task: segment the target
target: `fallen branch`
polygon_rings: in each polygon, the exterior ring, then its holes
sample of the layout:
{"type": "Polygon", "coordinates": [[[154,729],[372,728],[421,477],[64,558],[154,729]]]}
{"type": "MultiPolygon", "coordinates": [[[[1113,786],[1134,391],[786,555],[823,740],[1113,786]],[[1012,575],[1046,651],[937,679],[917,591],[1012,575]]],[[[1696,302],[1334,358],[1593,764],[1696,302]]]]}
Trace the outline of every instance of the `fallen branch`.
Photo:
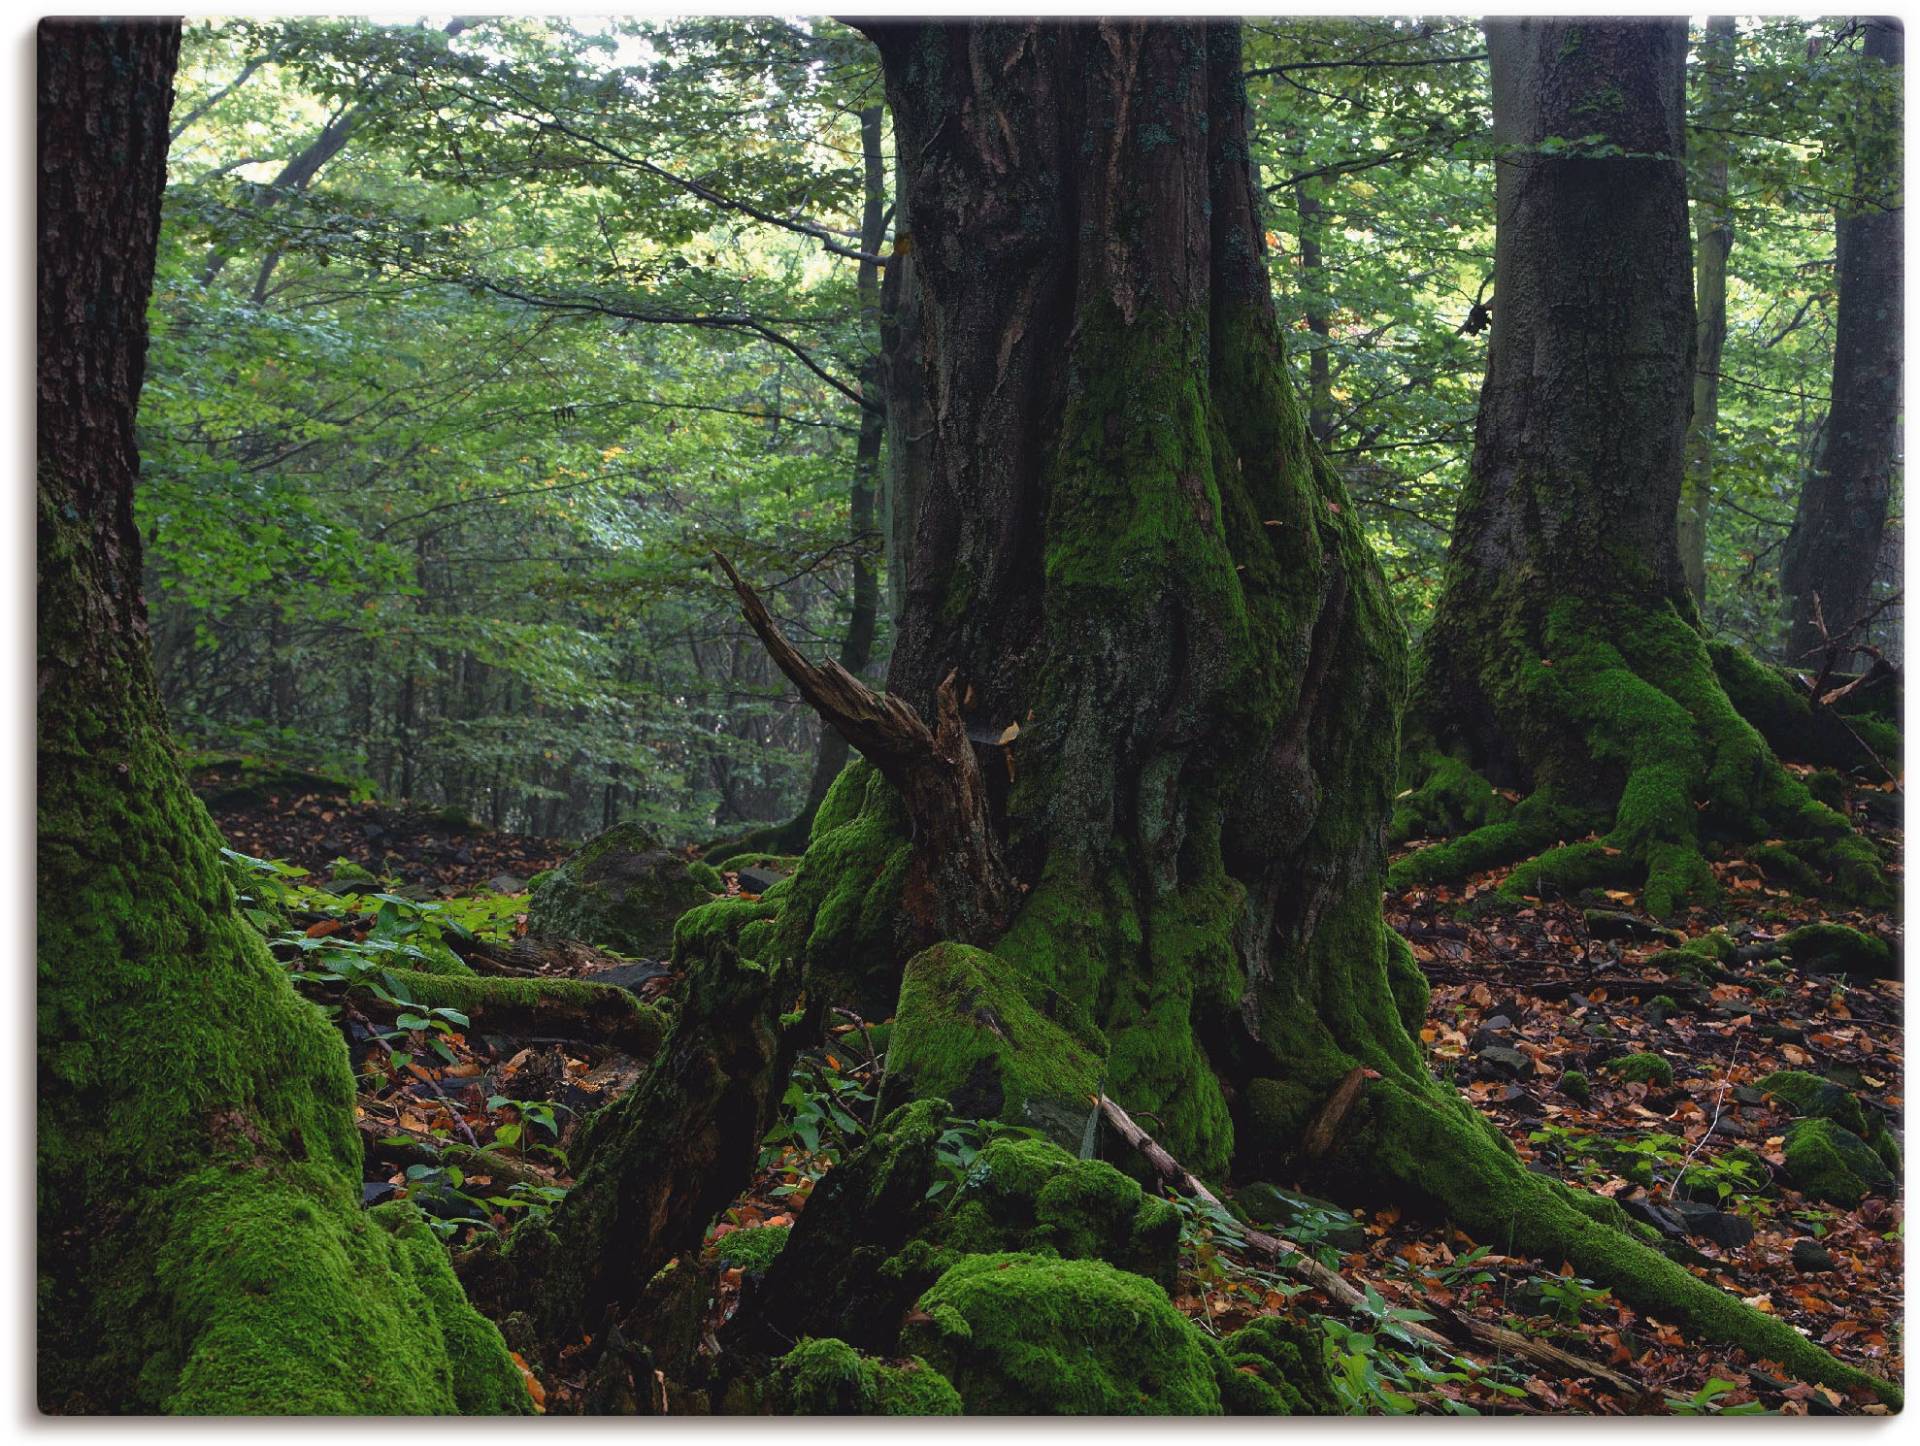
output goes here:
{"type": "MultiPolygon", "coordinates": [[[[1647,1394],[1644,1387],[1610,1369],[1549,1344],[1453,1311],[1435,1310],[1437,1317],[1455,1328],[1459,1335],[1483,1346],[1556,1370],[1564,1376],[1585,1376],[1598,1381],[1619,1394],[1637,1399],[1647,1394]]],[[[1317,1289],[1350,1314],[1374,1320],[1364,1293],[1336,1272],[1318,1262],[1303,1247],[1280,1236],[1248,1227],[1242,1230],[1247,1243],[1317,1289]]],[[[1139,1127],[1116,1102],[1101,1094],[1095,1103],[1111,1125],[1165,1180],[1220,1211],[1225,1208],[1212,1192],[1139,1127]]],[[[1401,1329],[1425,1342],[1451,1350],[1459,1342],[1416,1322],[1401,1322],[1401,1329]]]]}

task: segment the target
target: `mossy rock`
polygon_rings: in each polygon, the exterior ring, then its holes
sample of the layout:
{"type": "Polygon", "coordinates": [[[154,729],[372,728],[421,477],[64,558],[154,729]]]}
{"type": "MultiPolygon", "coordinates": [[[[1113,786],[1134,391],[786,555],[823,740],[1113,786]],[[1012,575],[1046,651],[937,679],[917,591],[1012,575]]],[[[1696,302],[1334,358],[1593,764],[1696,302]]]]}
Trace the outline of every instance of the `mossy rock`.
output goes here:
{"type": "Polygon", "coordinates": [[[961,1398],[944,1376],[916,1356],[896,1364],[871,1359],[839,1339],[804,1339],[777,1362],[772,1376],[769,1405],[778,1413],[800,1415],[952,1416],[962,1414],[961,1398]]]}
{"type": "Polygon", "coordinates": [[[665,958],[672,949],[676,921],[688,910],[708,902],[711,892],[692,876],[686,858],[664,849],[640,824],[617,824],[591,840],[583,849],[530,888],[527,929],[534,935],[571,938],[638,957],[665,958]]]}
{"type": "Polygon", "coordinates": [[[726,890],[725,880],[720,871],[704,861],[694,860],[688,864],[689,877],[710,893],[721,894],[726,890]]]}
{"type": "Polygon", "coordinates": [[[912,957],[903,973],[889,1053],[885,1101],[935,1097],[948,1099],[957,1117],[1000,1120],[1037,1128],[1059,1144],[1077,1148],[1103,1080],[1105,1044],[1077,1006],[990,953],[966,945],[943,943],[912,957]]]}
{"type": "Polygon", "coordinates": [[[1560,1091],[1570,1099],[1583,1104],[1591,1100],[1591,1085],[1586,1074],[1579,1070],[1568,1070],[1563,1073],[1559,1085],[1560,1091]]]}
{"type": "Polygon", "coordinates": [[[1820,923],[1796,928],[1782,937],[1780,944],[1797,968],[1817,972],[1841,972],[1871,978],[1893,978],[1899,975],[1899,962],[1888,940],[1840,924],[1820,923]]]}
{"type": "Polygon", "coordinates": [[[1651,1084],[1666,1087],[1673,1085],[1674,1076],[1671,1064],[1661,1055],[1649,1053],[1637,1053],[1624,1056],[1606,1064],[1608,1071],[1624,1081],[1651,1084]]]}
{"type": "Polygon", "coordinates": [[[380,879],[374,873],[350,859],[339,856],[328,867],[328,885],[335,892],[341,892],[343,888],[354,889],[370,889],[379,887],[380,879]]]}
{"type": "Polygon", "coordinates": [[[756,1226],[731,1231],[712,1244],[708,1252],[716,1262],[725,1268],[737,1268],[748,1274],[763,1274],[785,1247],[789,1239],[791,1226],[756,1226]]]}
{"type": "Polygon", "coordinates": [[[1786,1171],[1791,1183],[1808,1195],[1824,1202],[1853,1208],[1868,1194],[1890,1191],[1896,1181],[1877,1153],[1852,1131],[1827,1119],[1803,1119],[1791,1128],[1785,1139],[1786,1171]]]}
{"type": "Polygon", "coordinates": [[[1014,1253],[967,1256],[945,1272],[920,1300],[903,1333],[903,1347],[922,1357],[954,1385],[969,1414],[1206,1415],[1222,1413],[1221,1395],[1208,1343],[1153,1282],[1098,1261],[1014,1253]]]}
{"type": "Polygon", "coordinates": [[[1871,1133],[1864,1109],[1853,1093],[1842,1086],[1805,1071],[1781,1069],[1758,1081],[1758,1088],[1773,1096],[1795,1116],[1828,1119],[1864,1138],[1871,1133]]]}
{"type": "Polygon", "coordinates": [[[1312,1323],[1281,1316],[1261,1316],[1226,1338],[1218,1349],[1216,1373],[1225,1410],[1232,1415],[1340,1415],[1340,1406],[1327,1375],[1320,1332],[1312,1323]]]}

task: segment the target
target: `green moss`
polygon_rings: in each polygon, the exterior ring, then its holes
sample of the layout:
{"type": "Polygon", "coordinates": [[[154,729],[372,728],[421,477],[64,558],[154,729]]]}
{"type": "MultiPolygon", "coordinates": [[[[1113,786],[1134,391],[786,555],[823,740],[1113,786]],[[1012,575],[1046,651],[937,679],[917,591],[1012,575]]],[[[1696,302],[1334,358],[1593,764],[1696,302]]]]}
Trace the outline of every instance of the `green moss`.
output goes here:
{"type": "Polygon", "coordinates": [[[1464,760],[1428,747],[1402,761],[1403,781],[1409,785],[1396,800],[1387,835],[1389,843],[1398,844],[1415,838],[1449,836],[1500,823],[1511,811],[1512,805],[1481,775],[1464,760]]]}
{"type": "Polygon", "coordinates": [[[787,1244],[790,1233],[789,1226],[758,1226],[734,1230],[717,1240],[710,1248],[710,1254],[721,1266],[737,1268],[751,1274],[763,1273],[787,1244]]]}
{"type": "Polygon", "coordinates": [[[765,957],[801,960],[808,1000],[815,1009],[844,1003],[865,1017],[882,1018],[893,1012],[903,960],[901,897],[909,855],[907,817],[897,793],[865,759],[857,759],[841,772],[816,815],[806,853],[778,899],[778,925],[760,945],[765,957]]]}
{"type": "Polygon", "coordinates": [[[711,893],[720,894],[725,892],[726,886],[725,880],[720,871],[713,865],[699,859],[688,863],[688,874],[692,880],[711,893]]]}
{"type": "Polygon", "coordinates": [[[1103,1263],[1014,1253],[969,1256],[947,1270],[922,1297],[902,1341],[954,1384],[969,1414],[1193,1415],[1221,1413],[1220,1392],[1207,1344],[1156,1284],[1103,1263]]]}
{"type": "MultiPolygon", "coordinates": [[[[1735,710],[1762,734],[1778,757],[1841,768],[1875,766],[1868,749],[1885,761],[1901,758],[1904,746],[1899,728],[1865,708],[1849,709],[1844,703],[1840,711],[1814,708],[1805,690],[1783,671],[1766,665],[1734,645],[1712,640],[1707,644],[1715,674],[1735,710]]],[[[1840,806],[1830,795],[1822,800],[1832,807],[1840,806]]]]}
{"type": "Polygon", "coordinates": [[[1807,897],[1817,897],[1823,889],[1823,881],[1818,871],[1785,844],[1762,843],[1745,848],[1742,852],[1747,861],[1758,867],[1768,881],[1807,897]]]}
{"type": "Polygon", "coordinates": [[[1796,928],[1783,936],[1780,942],[1795,965],[1802,969],[1817,971],[1833,970],[1875,978],[1897,977],[1897,965],[1891,945],[1884,939],[1839,924],[1817,923],[1796,928]]]}
{"type": "MultiPolygon", "coordinates": [[[[1751,842],[1782,835],[1794,856],[1839,896],[1872,903],[1891,898],[1890,886],[1873,848],[1781,765],[1760,735],[1736,711],[1692,622],[1671,603],[1639,604],[1617,593],[1599,601],[1564,595],[1548,604],[1534,634],[1523,620],[1535,611],[1532,601],[1503,591],[1528,585],[1519,577],[1483,590],[1465,587],[1454,611],[1429,638],[1431,666],[1467,667],[1495,703],[1502,727],[1534,770],[1536,790],[1507,820],[1399,862],[1394,882],[1443,881],[1543,847],[1547,826],[1529,827],[1534,797],[1554,800],[1541,810],[1612,819],[1602,837],[1557,848],[1518,869],[1501,891],[1509,897],[1616,882],[1639,883],[1648,912],[1667,917],[1689,904],[1712,902],[1718,890],[1702,849],[1708,837],[1751,842]]],[[[1423,682],[1426,698],[1440,686],[1423,682]]]]}
{"type": "Polygon", "coordinates": [[[719,945],[732,944],[744,958],[764,959],[765,929],[749,940],[747,931],[756,924],[768,924],[778,919],[781,907],[779,901],[733,897],[713,900],[684,912],[675,923],[672,956],[676,963],[683,964],[690,960],[710,956],[719,945]]]}
{"type": "Polygon", "coordinates": [[[50,507],[42,478],[37,916],[38,1380],[41,1408],[58,1413],[413,1413],[528,1410],[525,1391],[497,1331],[467,1306],[441,1248],[410,1206],[372,1216],[360,1208],[361,1157],[346,1046],[318,1010],[298,997],[256,931],[238,915],[212,823],[185,783],[164,729],[143,645],[117,647],[83,583],[100,557],[86,520],[50,507]]]}
{"type": "Polygon", "coordinates": [[[1774,1071],[1757,1083],[1759,1089],[1771,1095],[1795,1116],[1828,1119],[1863,1137],[1870,1133],[1865,1113],[1858,1099],[1844,1087],[1807,1072],[1795,1070],[1774,1071]]]}
{"type": "Polygon", "coordinates": [[[962,1414],[961,1400],[949,1381],[917,1356],[895,1365],[872,1360],[838,1339],[803,1339],[776,1363],[773,1380],[773,1403],[778,1411],[796,1415],[948,1416],[962,1414]]]}
{"type": "Polygon", "coordinates": [[[1650,1053],[1634,1053],[1611,1061],[1604,1067],[1623,1081],[1652,1084],[1667,1087],[1673,1084],[1674,1076],[1671,1064],[1661,1055],[1650,1053]]]}
{"type": "Polygon", "coordinates": [[[929,1238],[950,1250],[971,1253],[1051,1251],[1067,1259],[1100,1259],[1146,1277],[1169,1289],[1173,1286],[1178,1254],[1179,1216],[1169,1203],[1144,1192],[1138,1183],[1103,1161],[1078,1159],[1046,1140],[998,1138],[984,1147],[946,1213],[929,1231],[929,1238]]]}
{"type": "Polygon", "coordinates": [[[1583,1104],[1591,1100],[1591,1087],[1587,1075],[1579,1070],[1567,1070],[1562,1074],[1559,1084],[1560,1091],[1569,1098],[1583,1104]]]}
{"type": "Polygon", "coordinates": [[[1340,1414],[1339,1403],[1327,1376],[1320,1332],[1314,1324],[1280,1316],[1261,1316],[1220,1342],[1216,1360],[1216,1374],[1225,1411],[1233,1415],[1276,1415],[1291,1416],[1340,1414]]]}
{"type": "Polygon", "coordinates": [[[690,874],[688,859],[664,849],[643,826],[629,821],[605,830],[549,875],[529,887],[528,932],[543,936],[572,938],[640,957],[664,958],[671,949],[675,922],[686,910],[707,903],[711,889],[690,874]]]}
{"type": "Polygon", "coordinates": [[[948,1099],[960,1117],[1003,1120],[1038,1127],[1062,1143],[1078,1144],[1103,1078],[1102,1042],[1075,1005],[992,955],[964,945],[942,944],[913,957],[903,975],[888,1057],[886,1101],[933,1097],[948,1099]]]}
{"type": "Polygon", "coordinates": [[[1785,1139],[1786,1172],[1791,1183],[1815,1199],[1852,1209],[1867,1195],[1891,1190],[1895,1180],[1881,1159],[1856,1133],[1826,1118],[1802,1119],[1790,1129],[1785,1139]]]}
{"type": "Polygon", "coordinates": [[[1396,932],[1389,930],[1385,933],[1387,978],[1402,1026],[1409,1035],[1416,1035],[1426,1025],[1431,993],[1427,979],[1420,969],[1407,942],[1396,932]]]}

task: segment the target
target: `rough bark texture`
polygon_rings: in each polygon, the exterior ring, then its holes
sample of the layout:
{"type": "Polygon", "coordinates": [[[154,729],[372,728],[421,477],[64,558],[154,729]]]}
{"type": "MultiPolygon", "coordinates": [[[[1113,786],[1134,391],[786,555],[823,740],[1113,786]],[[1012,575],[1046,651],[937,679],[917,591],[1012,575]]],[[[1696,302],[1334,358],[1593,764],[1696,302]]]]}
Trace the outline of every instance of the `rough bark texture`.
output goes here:
{"type": "MultiPolygon", "coordinates": [[[[1888,892],[1876,854],[1780,766],[1716,680],[1676,548],[1676,511],[1694,366],[1695,326],[1683,164],[1684,22],[1533,20],[1489,23],[1498,162],[1495,321],[1469,482],[1461,500],[1442,597],[1424,645],[1409,758],[1435,771],[1429,787],[1464,796],[1459,759],[1497,784],[1531,791],[1513,813],[1395,866],[1400,882],[1450,877],[1540,852],[1505,887],[1515,895],[1615,881],[1643,885],[1647,907],[1663,915],[1715,891],[1701,846],[1709,839],[1781,836],[1841,891],[1872,898],[1888,892]],[[1555,848],[1598,828],[1603,837],[1555,848]]],[[[1415,794],[1408,815],[1443,814],[1432,796],[1415,794]]]]}
{"type": "Polygon", "coordinates": [[[180,773],[153,684],[132,503],[137,461],[133,438],[162,193],[178,22],[44,21],[39,30],[38,472],[39,734],[38,1006],[39,1402],[50,1412],[518,1412],[529,1402],[497,1331],[466,1304],[439,1244],[410,1206],[363,1211],[350,1067],[340,1037],[293,989],[235,908],[211,823],[180,773]]]}
{"type": "MultiPolygon", "coordinates": [[[[1831,403],[1820,461],[1804,487],[1783,558],[1782,583],[1790,608],[1789,657],[1800,660],[1824,643],[1812,602],[1817,593],[1828,631],[1839,634],[1866,614],[1878,565],[1899,444],[1904,330],[1904,227],[1896,145],[1893,155],[1862,156],[1856,166],[1853,203],[1836,216],[1838,301],[1831,403]]],[[[1888,67],[1903,67],[1904,33],[1900,20],[1866,20],[1865,54],[1888,67]]]]}
{"type": "Polygon", "coordinates": [[[1729,145],[1719,128],[1725,126],[1735,27],[1733,16],[1716,16],[1710,19],[1700,59],[1708,70],[1701,121],[1706,125],[1692,134],[1696,227],[1696,360],[1690,417],[1684,444],[1685,461],[1678,518],[1678,546],[1687,583],[1698,607],[1705,602],[1705,552],[1718,416],[1719,377],[1726,331],[1727,264],[1733,240],[1732,218],[1727,195],[1729,145]]]}

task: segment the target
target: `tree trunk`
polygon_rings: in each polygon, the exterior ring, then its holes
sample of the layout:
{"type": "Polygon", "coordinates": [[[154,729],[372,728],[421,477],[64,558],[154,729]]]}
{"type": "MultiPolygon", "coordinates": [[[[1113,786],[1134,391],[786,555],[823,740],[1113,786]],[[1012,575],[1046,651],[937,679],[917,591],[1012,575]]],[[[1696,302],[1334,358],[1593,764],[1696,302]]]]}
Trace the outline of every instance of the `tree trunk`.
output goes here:
{"type": "Polygon", "coordinates": [[[1496,318],[1469,482],[1461,499],[1441,598],[1423,648],[1415,738],[1467,759],[1496,783],[1531,791],[1512,815],[1396,864],[1397,882],[1457,877],[1602,829],[1601,838],[1551,849],[1508,878],[1509,897],[1600,883],[1642,884],[1648,909],[1663,915],[1716,894],[1702,847],[1706,839],[1787,837],[1787,846],[1857,897],[1884,897],[1888,885],[1873,848],[1809,796],[1735,710],[1713,672],[1676,547],[1676,515],[1694,360],[1695,327],[1683,168],[1685,24],[1676,21],[1602,23],[1557,20],[1489,23],[1496,143],[1511,148],[1497,165],[1496,318]],[[1563,138],[1602,134],[1594,155],[1563,138]]]}
{"type": "Polygon", "coordinates": [[[1731,16],[1711,17],[1700,58],[1708,70],[1701,118],[1707,127],[1693,132],[1696,224],[1696,355],[1691,414],[1684,442],[1684,467],[1677,525],[1682,568],[1697,608],[1705,604],[1705,552],[1717,427],[1719,378],[1726,331],[1727,263],[1733,240],[1731,209],[1728,203],[1728,142],[1719,128],[1727,123],[1726,108],[1736,23],[1731,16]]]}
{"type": "MultiPolygon", "coordinates": [[[[1789,660],[1798,662],[1825,642],[1815,615],[1815,597],[1828,633],[1838,635],[1867,614],[1885,528],[1894,466],[1899,452],[1904,328],[1903,212],[1900,199],[1896,145],[1890,174],[1887,155],[1862,156],[1856,161],[1853,204],[1836,216],[1838,301],[1831,403],[1820,461],[1804,486],[1783,558],[1782,586],[1789,599],[1789,660]]],[[[1904,32],[1898,20],[1866,21],[1865,56],[1889,67],[1903,68],[1904,32]]]]}
{"type": "Polygon", "coordinates": [[[133,506],[134,430],[158,231],[178,21],[43,21],[39,29],[38,470],[39,1402],[50,1412],[393,1412],[526,1410],[526,1393],[495,1329],[465,1304],[438,1242],[411,1207],[363,1212],[350,1066],[338,1034],[293,989],[234,906],[211,821],[182,778],[153,684],[133,506]]]}
{"type": "MultiPolygon", "coordinates": [[[[869,405],[861,412],[850,497],[849,538],[853,551],[853,595],[850,622],[839,653],[839,663],[852,675],[861,677],[871,661],[879,614],[879,576],[873,560],[876,542],[876,499],[886,418],[882,368],[878,351],[869,351],[860,373],[861,393],[869,405]]],[[[885,246],[887,186],[883,149],[884,106],[872,105],[860,111],[865,188],[860,248],[865,256],[877,256],[885,246]]],[[[847,743],[833,729],[824,727],[804,805],[794,825],[789,847],[800,846],[829,787],[848,762],[847,743]]],[[[870,344],[878,341],[881,307],[881,267],[872,260],[859,262],[857,284],[862,329],[870,344]]]]}
{"type": "Polygon", "coordinates": [[[1315,340],[1309,354],[1308,429],[1316,441],[1326,446],[1333,431],[1329,344],[1330,324],[1324,262],[1320,238],[1325,208],[1314,194],[1311,182],[1301,181],[1294,185],[1299,231],[1302,300],[1307,326],[1315,340]]]}
{"type": "Polygon", "coordinates": [[[888,259],[882,297],[879,361],[885,416],[884,508],[886,519],[888,596],[889,616],[897,626],[904,612],[918,500],[928,468],[927,453],[933,430],[932,408],[922,356],[923,337],[922,308],[910,204],[904,188],[897,181],[894,190],[894,247],[888,259]]]}

